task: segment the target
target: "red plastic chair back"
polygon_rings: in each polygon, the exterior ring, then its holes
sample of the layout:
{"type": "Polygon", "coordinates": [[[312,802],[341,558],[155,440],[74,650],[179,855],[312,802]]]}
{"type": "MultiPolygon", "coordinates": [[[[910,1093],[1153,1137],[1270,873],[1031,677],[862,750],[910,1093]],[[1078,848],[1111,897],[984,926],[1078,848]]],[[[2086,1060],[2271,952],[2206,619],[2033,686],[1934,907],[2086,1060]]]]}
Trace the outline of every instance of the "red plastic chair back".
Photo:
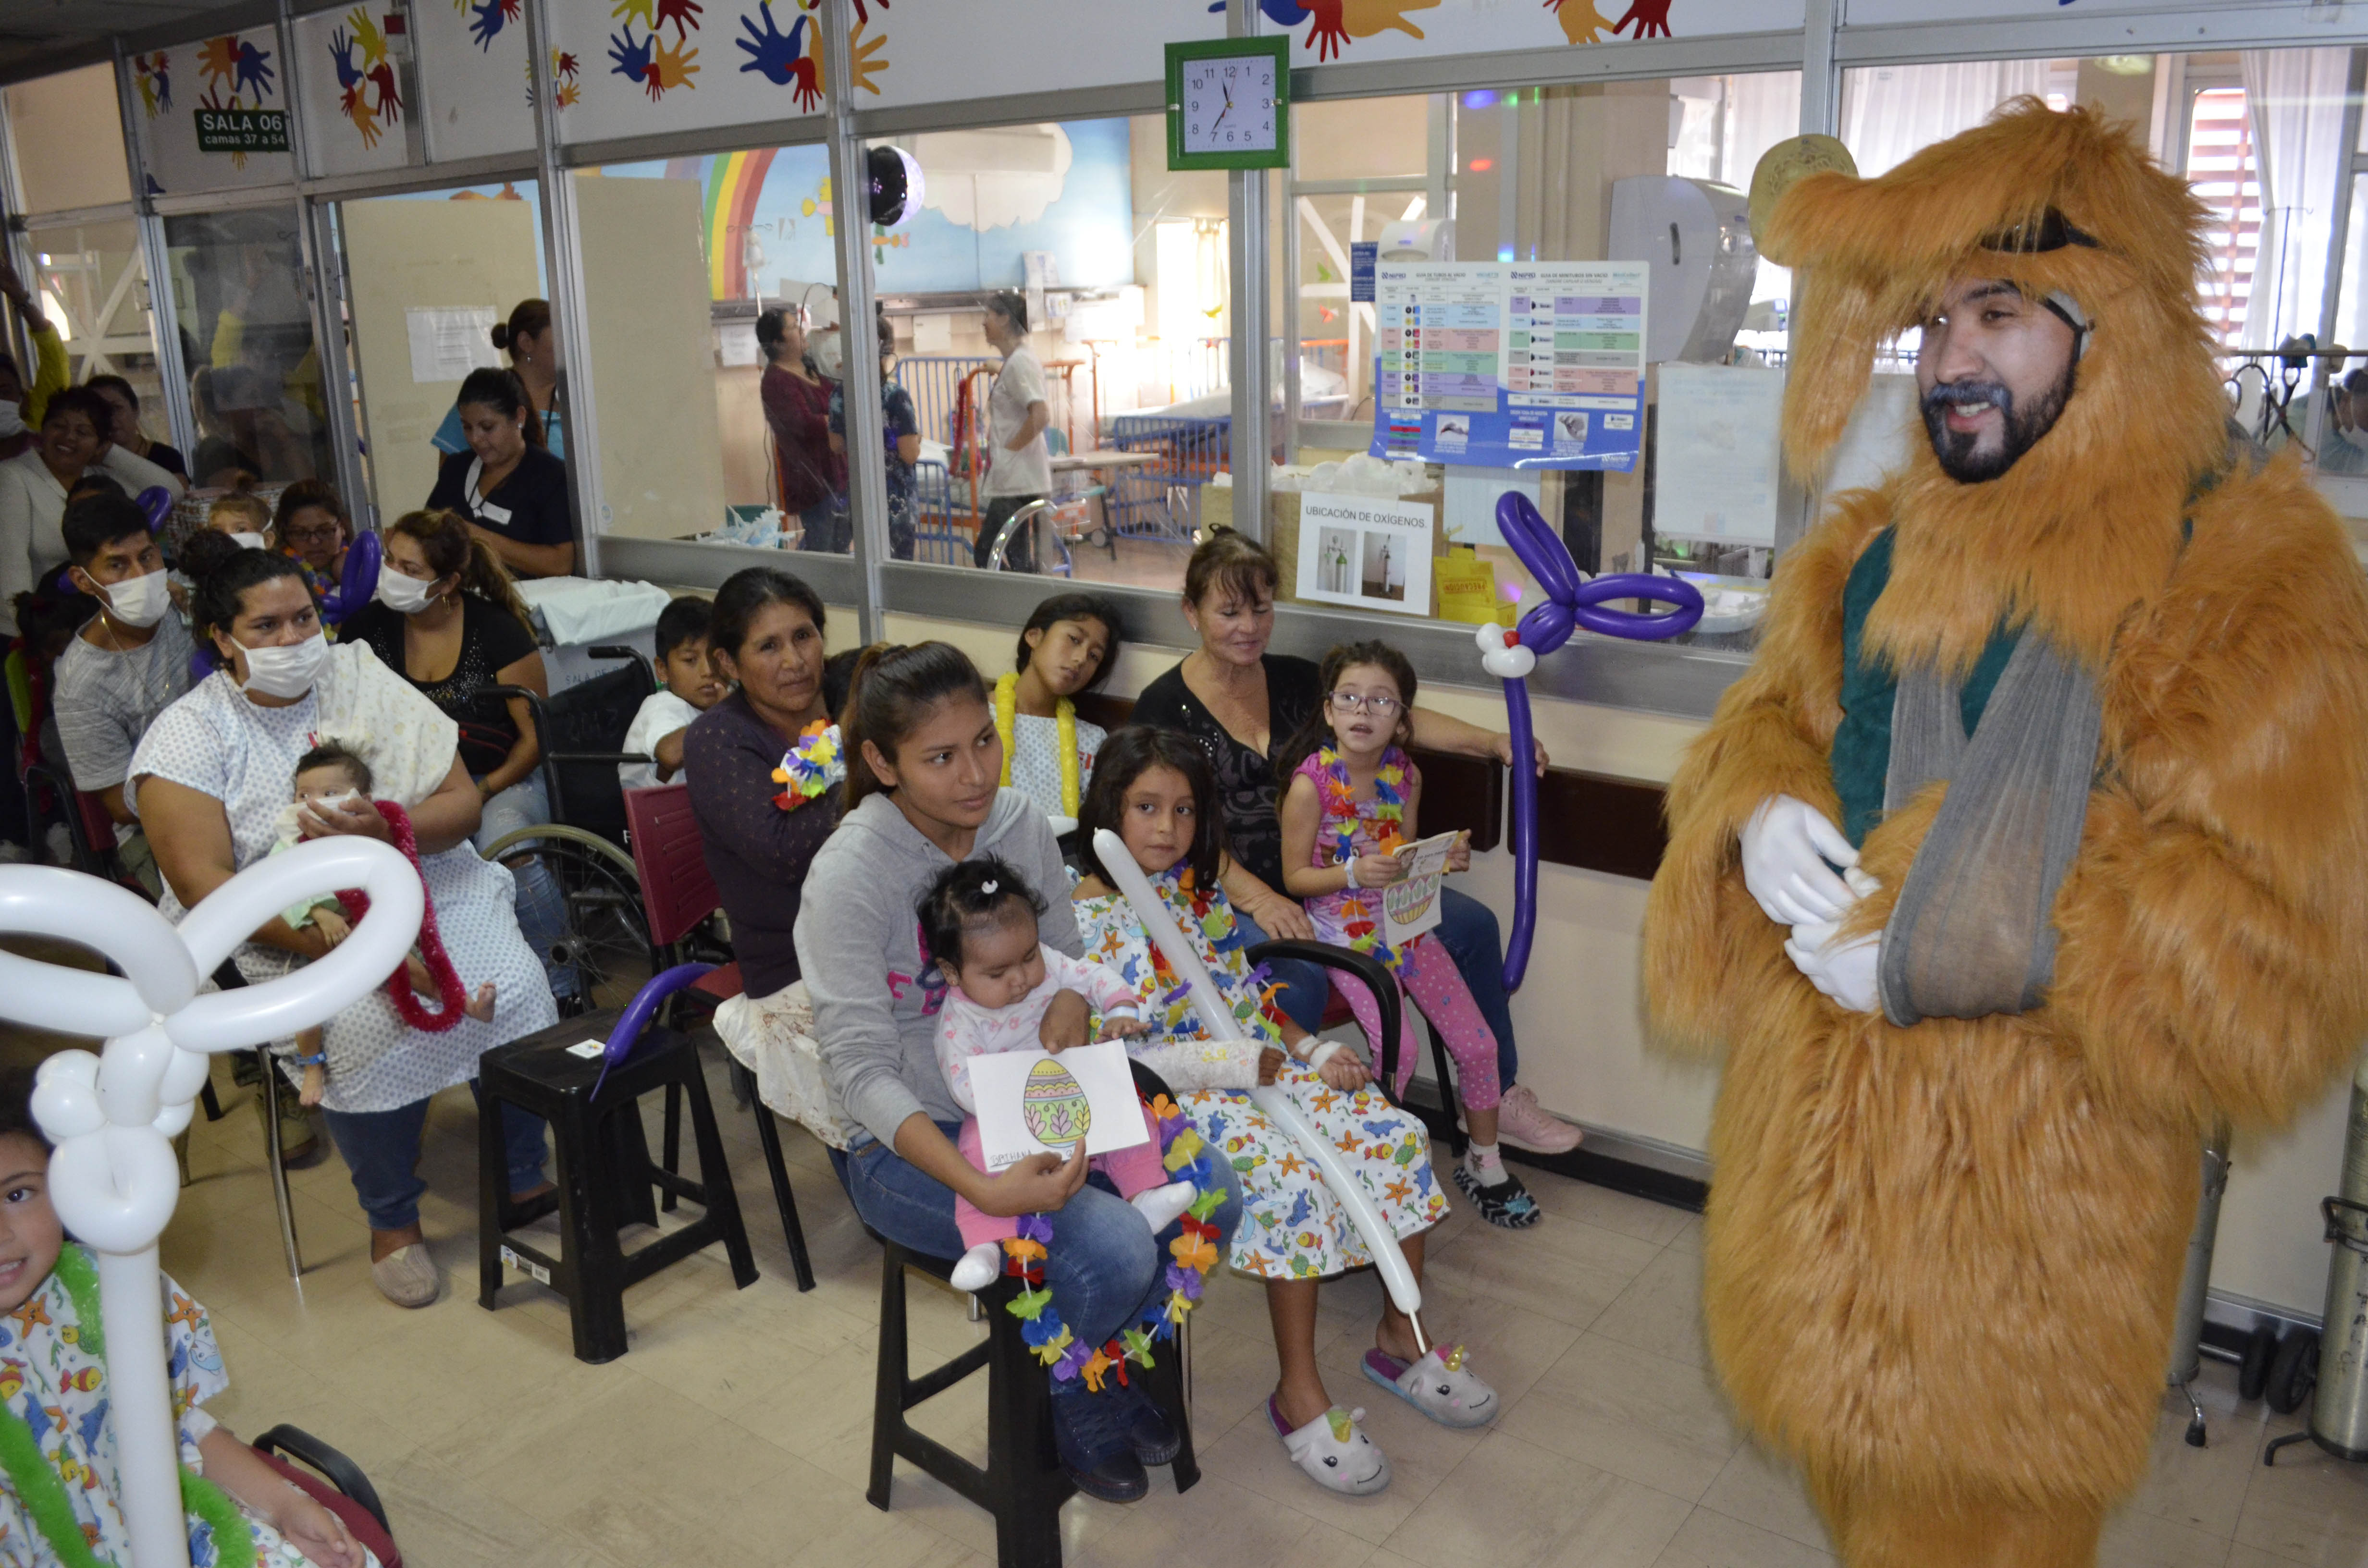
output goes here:
{"type": "Polygon", "coordinates": [[[641,885],[650,941],[662,948],[678,941],[717,909],[720,897],[705,861],[702,842],[686,783],[623,791],[630,846],[641,885]]]}
{"type": "Polygon", "coordinates": [[[85,841],[97,850],[102,851],[115,845],[115,825],[99,793],[77,790],[74,791],[74,807],[78,811],[85,841]]]}
{"type": "Polygon", "coordinates": [[[376,1555],[384,1568],[403,1568],[403,1556],[387,1532],[363,1506],[311,1471],[273,1454],[256,1449],[256,1455],[287,1480],[338,1516],[355,1540],[376,1555]]]}

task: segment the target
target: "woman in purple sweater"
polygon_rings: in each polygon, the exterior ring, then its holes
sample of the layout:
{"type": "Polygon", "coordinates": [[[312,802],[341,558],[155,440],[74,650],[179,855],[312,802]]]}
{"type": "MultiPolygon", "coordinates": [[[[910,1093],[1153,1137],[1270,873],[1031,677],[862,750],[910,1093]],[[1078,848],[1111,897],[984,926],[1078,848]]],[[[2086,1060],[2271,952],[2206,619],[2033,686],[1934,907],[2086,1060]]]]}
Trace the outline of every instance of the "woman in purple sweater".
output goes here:
{"type": "Polygon", "coordinates": [[[764,1015],[767,1004],[801,978],[793,935],[808,867],[837,822],[836,791],[784,811],[775,801],[784,792],[773,775],[804,727],[828,716],[823,692],[825,608],[805,582],[774,568],[754,566],[727,579],[714,600],[710,639],[718,671],[738,687],[691,724],[684,742],[684,768],[707,862],[730,923],[749,1006],[734,1013],[764,1015]]]}

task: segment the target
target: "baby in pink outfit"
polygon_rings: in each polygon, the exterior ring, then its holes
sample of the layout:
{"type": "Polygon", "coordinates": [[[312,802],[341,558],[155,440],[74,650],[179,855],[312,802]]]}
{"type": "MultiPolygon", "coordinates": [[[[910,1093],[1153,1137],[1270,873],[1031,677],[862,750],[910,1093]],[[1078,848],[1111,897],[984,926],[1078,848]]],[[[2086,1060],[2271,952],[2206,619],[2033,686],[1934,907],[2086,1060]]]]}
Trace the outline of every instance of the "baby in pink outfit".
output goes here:
{"type": "MultiPolygon", "coordinates": [[[[938,1055],[952,1097],[971,1113],[960,1130],[956,1145],[975,1168],[985,1170],[968,1064],[980,1055],[1041,1048],[1040,1026],[1055,995],[1064,990],[1078,992],[1103,1019],[1099,1040],[1144,1034],[1134,988],[1106,966],[1069,957],[1041,943],[1036,919],[1045,906],[1015,869],[998,858],[990,857],[952,865],[935,881],[918,905],[924,949],[951,985],[939,1017],[938,1055]]],[[[1197,1196],[1192,1183],[1168,1181],[1155,1125],[1146,1108],[1142,1112],[1150,1142],[1091,1158],[1157,1233],[1182,1214],[1197,1196]]],[[[984,1290],[1002,1273],[1002,1242],[1018,1234],[1017,1218],[988,1215],[957,1194],[954,1217],[967,1248],[950,1278],[960,1290],[984,1290]]]]}

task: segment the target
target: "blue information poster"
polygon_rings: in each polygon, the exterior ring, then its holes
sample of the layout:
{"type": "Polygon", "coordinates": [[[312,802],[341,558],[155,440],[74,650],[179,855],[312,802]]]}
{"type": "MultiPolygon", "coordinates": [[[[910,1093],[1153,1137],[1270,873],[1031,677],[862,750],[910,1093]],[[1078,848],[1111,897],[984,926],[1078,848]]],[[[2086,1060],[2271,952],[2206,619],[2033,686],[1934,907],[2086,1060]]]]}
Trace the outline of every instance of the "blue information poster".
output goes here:
{"type": "Polygon", "coordinates": [[[1372,302],[1374,299],[1374,277],[1378,257],[1378,241],[1352,242],[1350,248],[1350,299],[1352,302],[1372,302]]]}
{"type": "Polygon", "coordinates": [[[1374,270],[1378,353],[1373,455],[1494,468],[1632,471],[1638,459],[1643,430],[1644,336],[1649,263],[1638,262],[1380,263],[1374,270]]]}

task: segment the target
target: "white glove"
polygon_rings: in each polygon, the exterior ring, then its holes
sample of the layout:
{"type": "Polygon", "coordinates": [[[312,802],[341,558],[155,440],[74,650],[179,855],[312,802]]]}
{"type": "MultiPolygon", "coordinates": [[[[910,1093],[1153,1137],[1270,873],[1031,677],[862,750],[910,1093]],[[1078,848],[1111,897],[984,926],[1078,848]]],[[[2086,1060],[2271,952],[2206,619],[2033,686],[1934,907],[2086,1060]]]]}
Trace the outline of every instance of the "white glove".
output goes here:
{"type": "Polygon", "coordinates": [[[1747,887],[1771,922],[1787,926],[1816,925],[1834,922],[1855,902],[1856,895],[1832,867],[1855,868],[1859,853],[1827,817],[1798,798],[1779,794],[1762,800],[1741,832],[1741,858],[1747,887]]]}
{"type": "Polygon", "coordinates": [[[1880,933],[1836,942],[1837,924],[1796,924],[1784,948],[1787,956],[1819,992],[1846,1010],[1874,1014],[1881,1010],[1878,971],[1882,939],[1880,933]]]}

